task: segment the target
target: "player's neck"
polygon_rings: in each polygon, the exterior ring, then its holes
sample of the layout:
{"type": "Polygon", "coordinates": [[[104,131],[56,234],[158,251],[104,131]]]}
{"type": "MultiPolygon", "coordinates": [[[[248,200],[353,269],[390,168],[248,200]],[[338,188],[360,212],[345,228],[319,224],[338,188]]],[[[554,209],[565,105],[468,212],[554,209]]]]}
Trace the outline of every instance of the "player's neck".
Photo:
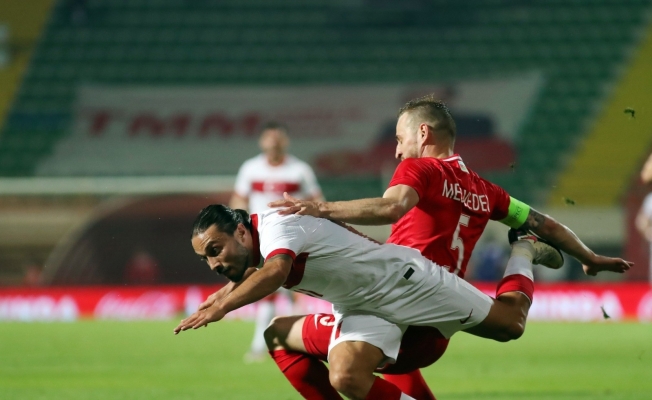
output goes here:
{"type": "Polygon", "coordinates": [[[431,145],[429,146],[425,146],[423,151],[421,157],[430,157],[434,158],[443,159],[448,158],[455,154],[452,148],[448,147],[443,148],[438,146],[431,145]]]}
{"type": "Polygon", "coordinates": [[[275,167],[281,165],[285,162],[285,155],[280,155],[282,156],[274,157],[267,157],[267,161],[269,165],[275,167]]]}

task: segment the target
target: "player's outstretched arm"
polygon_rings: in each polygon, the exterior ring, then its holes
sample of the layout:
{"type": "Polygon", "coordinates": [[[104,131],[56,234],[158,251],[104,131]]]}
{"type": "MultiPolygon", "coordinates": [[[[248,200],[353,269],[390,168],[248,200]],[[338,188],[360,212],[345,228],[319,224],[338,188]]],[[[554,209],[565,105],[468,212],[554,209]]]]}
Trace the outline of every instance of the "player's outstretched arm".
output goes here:
{"type": "Polygon", "coordinates": [[[174,334],[190,329],[197,329],[212,322],[216,322],[224,318],[227,313],[246,305],[261,299],[273,293],[284,283],[288,276],[292,265],[292,258],[283,253],[266,260],[262,268],[245,280],[220,301],[214,303],[206,309],[200,310],[194,313],[190,316],[182,320],[174,330],[174,334]]]}
{"type": "Polygon", "coordinates": [[[230,282],[212,294],[208,296],[206,300],[199,305],[198,311],[205,309],[209,307],[215,303],[220,301],[237,287],[253,273],[258,269],[254,267],[250,267],[252,268],[248,268],[240,282],[230,282]]]}
{"type": "Polygon", "coordinates": [[[282,208],[278,213],[282,215],[297,214],[331,219],[347,223],[366,225],[383,225],[395,223],[419,202],[419,196],[414,189],[406,185],[396,185],[387,189],[382,198],[371,198],[347,201],[333,202],[317,202],[297,199],[284,192],[284,199],[269,203],[270,207],[282,208]]]}
{"type": "Polygon", "coordinates": [[[530,208],[529,213],[525,222],[520,228],[532,231],[532,232],[555,245],[568,254],[576,258],[582,263],[585,274],[593,276],[602,271],[610,271],[619,273],[623,273],[631,268],[634,264],[619,258],[608,257],[596,254],[587,246],[567,227],[549,216],[530,208]]]}

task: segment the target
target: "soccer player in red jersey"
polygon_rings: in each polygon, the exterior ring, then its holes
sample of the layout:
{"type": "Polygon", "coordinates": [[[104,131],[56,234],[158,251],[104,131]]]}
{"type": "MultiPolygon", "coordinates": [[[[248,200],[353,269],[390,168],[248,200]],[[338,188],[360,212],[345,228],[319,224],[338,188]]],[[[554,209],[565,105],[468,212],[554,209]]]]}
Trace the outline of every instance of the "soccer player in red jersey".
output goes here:
{"type": "MultiPolygon", "coordinates": [[[[322,202],[302,201],[286,195],[284,200],[273,202],[269,206],[286,207],[279,213],[309,215],[357,224],[374,225],[393,224],[389,242],[415,248],[432,261],[448,267],[449,271],[463,277],[471,253],[489,219],[500,221],[513,228],[531,232],[547,240],[583,263],[585,274],[594,275],[601,271],[625,272],[632,265],[621,259],[596,255],[565,226],[508,195],[502,188],[483,179],[465,165],[460,156],[454,153],[455,124],[444,104],[428,96],[408,102],[399,112],[396,132],[397,146],[396,157],[402,160],[382,198],[367,199],[339,202],[322,202]]],[[[302,393],[312,393],[311,398],[340,398],[325,389],[328,377],[306,353],[323,360],[332,329],[330,316],[312,315],[305,317],[284,317],[276,319],[268,329],[267,336],[270,353],[293,386],[302,393]]],[[[400,375],[385,375],[386,379],[394,383],[406,393],[418,399],[435,399],[416,368],[426,366],[437,360],[445,351],[448,341],[431,328],[411,327],[406,331],[397,362],[381,372],[394,372],[400,375]]],[[[519,306],[523,312],[523,324],[515,328],[510,339],[521,337],[534,290],[531,271],[525,271],[508,264],[504,277],[497,289],[496,300],[519,306]]]]}

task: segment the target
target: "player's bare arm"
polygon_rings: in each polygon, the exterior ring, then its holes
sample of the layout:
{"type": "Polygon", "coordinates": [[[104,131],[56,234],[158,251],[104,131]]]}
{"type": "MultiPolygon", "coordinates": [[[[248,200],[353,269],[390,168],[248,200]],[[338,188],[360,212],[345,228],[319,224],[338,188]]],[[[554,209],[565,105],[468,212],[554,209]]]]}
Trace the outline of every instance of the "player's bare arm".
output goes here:
{"type": "Polygon", "coordinates": [[[230,282],[212,294],[208,296],[206,300],[199,305],[198,311],[205,309],[209,307],[215,303],[220,301],[237,287],[253,273],[258,269],[254,267],[250,267],[245,273],[242,280],[239,282],[230,282]]]}
{"type": "Polygon", "coordinates": [[[249,205],[249,201],[248,197],[240,195],[240,194],[234,192],[229,202],[229,207],[233,209],[239,209],[248,210],[249,205]]]}
{"type": "Polygon", "coordinates": [[[419,197],[417,193],[412,187],[405,185],[396,185],[387,189],[382,198],[371,198],[337,202],[313,202],[296,199],[284,192],[284,199],[269,204],[270,207],[283,207],[278,214],[285,215],[291,214],[308,215],[335,220],[347,223],[366,225],[383,225],[395,223],[419,202],[419,197]]]}
{"type": "Polygon", "coordinates": [[[197,329],[212,322],[216,322],[224,318],[227,313],[246,305],[259,300],[275,292],[286,280],[292,265],[292,258],[286,255],[280,254],[265,261],[263,267],[255,273],[252,273],[248,279],[244,280],[220,301],[213,304],[207,308],[196,312],[187,318],[183,319],[174,330],[174,334],[190,329],[197,329]]]}
{"type": "Polygon", "coordinates": [[[582,263],[585,274],[593,276],[602,271],[608,271],[622,273],[630,269],[634,264],[619,258],[606,257],[596,254],[579,239],[569,228],[547,215],[540,213],[534,209],[530,208],[526,221],[520,228],[534,233],[540,237],[547,240],[578,260],[582,263]]]}

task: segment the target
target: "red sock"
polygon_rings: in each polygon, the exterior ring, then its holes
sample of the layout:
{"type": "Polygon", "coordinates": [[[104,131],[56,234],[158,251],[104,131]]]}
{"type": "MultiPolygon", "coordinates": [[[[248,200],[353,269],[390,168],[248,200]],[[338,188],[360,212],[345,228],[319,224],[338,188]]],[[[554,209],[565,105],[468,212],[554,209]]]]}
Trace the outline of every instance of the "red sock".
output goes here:
{"type": "Polygon", "coordinates": [[[327,400],[342,399],[338,392],[331,386],[329,378],[329,372],[326,366],[319,360],[311,356],[301,353],[282,350],[270,351],[270,354],[282,372],[291,384],[305,399],[316,400],[327,400]]]}
{"type": "Polygon", "coordinates": [[[523,275],[516,274],[506,276],[499,282],[496,293],[496,297],[498,297],[502,294],[509,292],[515,291],[524,293],[530,300],[531,303],[533,301],[534,285],[533,281],[529,278],[523,275]]]}
{"type": "Polygon", "coordinates": [[[383,374],[385,380],[395,385],[404,393],[418,400],[436,400],[434,394],[432,393],[419,370],[415,370],[406,374],[394,375],[383,374]]]}
{"type": "Polygon", "coordinates": [[[368,400],[400,400],[402,392],[398,387],[391,383],[380,378],[381,377],[376,377],[373,385],[370,390],[365,399],[368,400]]]}

